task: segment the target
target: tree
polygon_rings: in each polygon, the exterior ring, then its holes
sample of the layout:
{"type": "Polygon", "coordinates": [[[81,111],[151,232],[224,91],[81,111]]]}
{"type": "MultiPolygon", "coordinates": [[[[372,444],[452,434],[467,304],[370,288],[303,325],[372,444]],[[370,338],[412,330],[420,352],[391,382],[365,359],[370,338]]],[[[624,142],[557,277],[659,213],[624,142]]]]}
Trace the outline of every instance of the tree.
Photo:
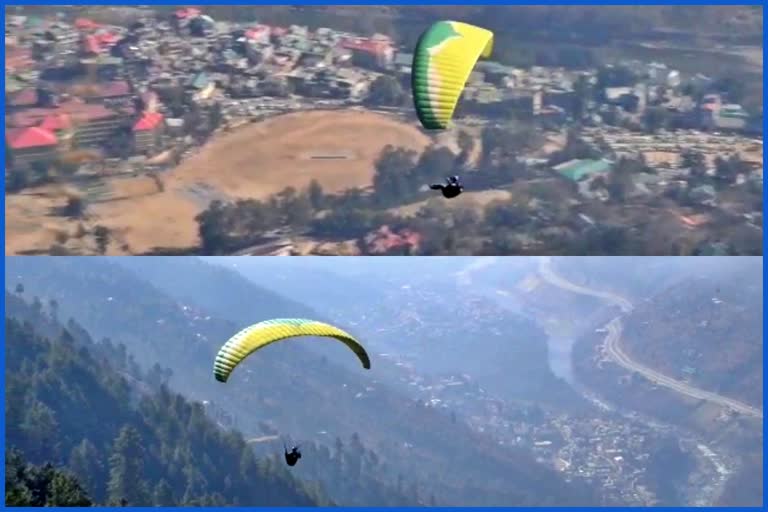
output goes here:
{"type": "Polygon", "coordinates": [[[575,159],[593,159],[601,156],[590,145],[581,138],[577,130],[569,130],[567,134],[565,147],[562,150],[554,152],[549,159],[548,164],[553,167],[562,163],[575,159]]]}
{"type": "Polygon", "coordinates": [[[628,67],[622,66],[609,65],[598,68],[597,79],[597,88],[602,89],[609,87],[626,87],[634,85],[637,81],[637,76],[628,67]]]}
{"type": "Polygon", "coordinates": [[[228,238],[223,226],[225,219],[225,205],[219,200],[212,201],[207,209],[196,216],[195,219],[198,223],[198,230],[201,241],[203,254],[209,255],[213,255],[217,254],[226,247],[226,243],[228,238]]]}
{"type": "Polygon", "coordinates": [[[669,123],[669,113],[664,107],[648,107],[643,115],[643,124],[647,132],[654,133],[661,129],[665,128],[669,123]]]}
{"type": "Polygon", "coordinates": [[[43,162],[32,162],[31,167],[32,173],[34,177],[33,182],[47,182],[50,178],[50,164],[43,162]]]}
{"type": "Polygon", "coordinates": [[[422,182],[443,178],[452,174],[455,169],[455,158],[453,153],[448,149],[444,147],[431,147],[425,149],[418,161],[413,171],[412,175],[417,181],[422,182]]]}
{"type": "Polygon", "coordinates": [[[65,216],[73,218],[81,218],[85,212],[85,204],[82,198],[78,196],[70,196],[67,200],[66,206],[64,208],[63,212],[65,216]]]}
{"type": "Polygon", "coordinates": [[[375,172],[373,184],[377,200],[383,203],[389,203],[395,198],[407,198],[415,195],[408,177],[414,168],[415,152],[387,145],[382,151],[375,164],[375,172]]]}
{"type": "Polygon", "coordinates": [[[292,187],[288,187],[277,195],[277,199],[281,213],[286,223],[291,226],[297,227],[304,226],[311,220],[313,211],[312,204],[307,193],[297,194],[296,190],[292,187]]]}
{"type": "Polygon", "coordinates": [[[54,320],[58,320],[59,303],[58,302],[55,298],[51,298],[50,300],[49,298],[49,309],[54,320]]]}
{"type": "Polygon", "coordinates": [[[24,293],[24,285],[21,283],[17,283],[15,290],[16,294],[21,295],[24,293]]]}
{"type": "Polygon", "coordinates": [[[528,211],[512,203],[507,203],[497,202],[489,205],[485,211],[485,222],[489,224],[492,228],[515,228],[527,224],[529,217],[528,211]]]}
{"type": "Polygon", "coordinates": [[[69,467],[74,474],[78,477],[85,489],[88,489],[95,498],[101,497],[96,491],[98,487],[98,483],[103,481],[105,476],[100,454],[93,443],[87,439],[83,439],[80,444],[74,447],[71,452],[69,459],[69,467]]]}
{"type": "Polygon", "coordinates": [[[171,487],[165,479],[161,479],[155,487],[153,494],[153,504],[157,507],[174,507],[176,504],[173,498],[171,487]]]}
{"type": "Polygon", "coordinates": [[[18,192],[29,186],[30,182],[27,172],[21,169],[13,168],[11,167],[7,174],[6,183],[6,188],[8,192],[18,192]]]}
{"type": "Polygon", "coordinates": [[[379,105],[382,106],[396,106],[401,105],[404,101],[405,95],[402,88],[397,80],[393,77],[385,75],[379,75],[371,84],[368,95],[366,99],[366,103],[373,106],[379,105]]]}
{"type": "Polygon", "coordinates": [[[310,183],[308,189],[308,197],[313,209],[318,210],[322,209],[325,204],[325,197],[324,192],[321,185],[317,180],[313,179],[310,183]]]}
{"type": "Polygon", "coordinates": [[[462,166],[467,163],[474,148],[474,141],[473,137],[464,131],[460,131],[458,135],[457,142],[460,152],[458,159],[458,164],[462,166]]]}
{"type": "Polygon", "coordinates": [[[221,104],[217,102],[218,103],[213,104],[209,112],[209,123],[212,131],[214,131],[220,127],[223,120],[223,116],[221,104]]]}
{"type": "Polygon", "coordinates": [[[690,175],[694,177],[702,177],[706,175],[707,168],[706,167],[706,161],[705,156],[701,153],[692,149],[688,149],[683,152],[681,156],[681,167],[689,169],[690,175]]]}
{"type": "Polygon", "coordinates": [[[135,428],[126,425],[121,430],[113,445],[112,454],[109,459],[110,471],[110,476],[108,484],[108,499],[111,504],[118,504],[124,500],[132,506],[146,506],[150,504],[144,478],[144,460],[145,454],[140,435],[135,428]]]}
{"type": "Polygon", "coordinates": [[[481,136],[482,146],[482,168],[507,165],[510,161],[514,159],[521,148],[520,145],[521,140],[515,137],[513,133],[509,128],[491,127],[487,127],[483,129],[481,136]]]}
{"type": "Polygon", "coordinates": [[[98,253],[102,255],[105,254],[107,248],[110,242],[110,232],[109,228],[99,225],[94,228],[94,235],[97,246],[98,253]]]}
{"type": "Polygon", "coordinates": [[[29,465],[23,460],[21,452],[17,450],[6,450],[6,493],[5,502],[6,506],[62,507],[67,506],[74,506],[87,507],[93,505],[90,499],[75,477],[67,472],[54,468],[50,463],[40,467],[29,465]]]}
{"type": "Polygon", "coordinates": [[[574,118],[578,121],[582,120],[587,113],[587,107],[588,103],[593,97],[594,93],[587,77],[583,75],[579,75],[574,84],[574,95],[573,112],[574,118]]]}
{"type": "Polygon", "coordinates": [[[748,164],[740,159],[739,155],[734,155],[727,159],[719,157],[715,158],[715,178],[720,184],[726,186],[736,184],[739,174],[748,174],[750,171],[748,164]]]}
{"type": "Polygon", "coordinates": [[[49,498],[46,505],[58,507],[67,507],[72,506],[87,507],[92,505],[91,501],[86,493],[75,478],[71,475],[56,471],[50,484],[49,498]]]}
{"type": "MultiPolygon", "coordinates": [[[[52,457],[57,451],[55,447],[59,436],[59,426],[54,412],[49,406],[42,402],[36,399],[28,403],[21,426],[22,431],[26,433],[28,440],[27,448],[25,450],[28,455],[36,460],[44,460],[52,457]]],[[[37,312],[43,311],[41,307],[37,312]]]]}

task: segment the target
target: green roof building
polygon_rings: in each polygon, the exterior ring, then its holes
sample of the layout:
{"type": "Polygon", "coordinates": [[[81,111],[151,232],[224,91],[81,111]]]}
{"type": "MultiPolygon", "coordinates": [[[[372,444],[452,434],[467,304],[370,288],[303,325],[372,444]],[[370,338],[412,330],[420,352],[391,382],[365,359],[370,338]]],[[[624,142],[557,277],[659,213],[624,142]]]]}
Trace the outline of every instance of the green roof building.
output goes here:
{"type": "Polygon", "coordinates": [[[552,168],[564,177],[577,182],[596,174],[603,174],[609,172],[612,167],[612,163],[606,160],[576,159],[558,165],[552,168]]]}

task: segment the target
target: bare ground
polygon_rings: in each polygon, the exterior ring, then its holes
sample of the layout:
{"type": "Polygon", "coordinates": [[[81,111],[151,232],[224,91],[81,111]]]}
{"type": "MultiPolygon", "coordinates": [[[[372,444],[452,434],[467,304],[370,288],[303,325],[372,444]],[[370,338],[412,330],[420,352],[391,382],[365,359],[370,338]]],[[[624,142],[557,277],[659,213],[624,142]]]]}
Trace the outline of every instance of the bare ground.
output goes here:
{"type": "Polygon", "coordinates": [[[46,251],[63,236],[69,237],[63,245],[74,252],[89,253],[93,251],[92,237],[74,238],[79,223],[89,230],[98,224],[112,229],[114,242],[110,244],[107,254],[142,253],[157,247],[189,247],[198,244],[196,216],[214,199],[241,198],[264,199],[289,186],[303,190],[314,178],[329,193],[339,192],[349,188],[370,186],[373,175],[373,163],[387,144],[422,151],[431,140],[414,125],[406,124],[385,115],[358,111],[315,111],[289,114],[246,126],[216,138],[177,168],[162,175],[165,190],[160,193],[150,178],[105,178],[110,199],[89,204],[87,219],[74,220],[52,215],[52,209],[66,203],[67,196],[60,185],[49,185],[6,196],[6,255],[32,250],[46,251]]]}

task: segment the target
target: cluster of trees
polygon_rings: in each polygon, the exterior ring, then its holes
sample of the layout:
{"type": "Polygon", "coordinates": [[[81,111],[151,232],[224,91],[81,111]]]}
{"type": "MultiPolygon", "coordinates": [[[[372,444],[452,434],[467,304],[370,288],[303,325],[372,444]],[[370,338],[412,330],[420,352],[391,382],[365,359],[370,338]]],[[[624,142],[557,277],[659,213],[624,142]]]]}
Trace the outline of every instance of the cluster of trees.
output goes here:
{"type": "Polygon", "coordinates": [[[25,461],[22,453],[15,449],[5,449],[5,505],[13,507],[61,507],[70,506],[87,507],[92,506],[92,501],[77,479],[70,471],[58,468],[49,463],[39,466],[32,465],[25,461]]]}
{"type": "MultiPolygon", "coordinates": [[[[425,186],[454,174],[466,174],[475,144],[474,138],[462,132],[458,141],[460,151],[458,155],[443,147],[429,147],[420,155],[412,151],[390,146],[385,147],[375,164],[375,174],[371,193],[356,188],[337,195],[327,195],[315,180],[304,191],[288,188],[268,200],[242,200],[232,203],[212,202],[208,209],[197,217],[203,252],[207,254],[226,253],[258,243],[266,232],[286,228],[294,232],[306,232],[332,239],[358,239],[376,227],[387,224],[402,226],[403,220],[388,212],[389,208],[431,197],[425,186]]],[[[489,127],[482,132],[482,149],[477,166],[479,171],[471,173],[471,184],[474,189],[484,189],[508,185],[518,179],[530,175],[527,167],[516,159],[517,155],[541,142],[540,135],[533,130],[516,127],[489,127]]]]}

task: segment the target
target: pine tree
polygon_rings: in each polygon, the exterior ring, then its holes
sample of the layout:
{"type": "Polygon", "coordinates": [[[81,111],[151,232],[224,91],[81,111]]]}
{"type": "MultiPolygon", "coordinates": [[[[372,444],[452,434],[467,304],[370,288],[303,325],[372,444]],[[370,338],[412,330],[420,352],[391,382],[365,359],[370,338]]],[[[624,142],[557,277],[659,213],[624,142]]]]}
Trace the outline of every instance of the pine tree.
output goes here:
{"type": "Polygon", "coordinates": [[[165,479],[161,479],[154,488],[153,497],[154,506],[159,507],[174,507],[176,504],[173,498],[171,487],[165,479]]]}
{"type": "Polygon", "coordinates": [[[46,505],[51,506],[72,506],[87,507],[93,505],[87,494],[75,477],[69,474],[57,471],[49,485],[49,496],[46,505]]]}
{"type": "Polygon", "coordinates": [[[72,449],[69,459],[69,468],[79,480],[84,489],[88,490],[89,494],[97,499],[102,498],[100,489],[103,489],[104,481],[104,468],[98,451],[92,442],[87,439],[83,439],[80,444],[72,449]]]}
{"type": "Polygon", "coordinates": [[[114,444],[113,450],[109,460],[110,466],[110,477],[108,485],[108,498],[111,505],[120,504],[124,499],[130,506],[149,506],[149,501],[144,480],[144,452],[139,433],[132,427],[127,426],[122,428],[114,444]]]}

